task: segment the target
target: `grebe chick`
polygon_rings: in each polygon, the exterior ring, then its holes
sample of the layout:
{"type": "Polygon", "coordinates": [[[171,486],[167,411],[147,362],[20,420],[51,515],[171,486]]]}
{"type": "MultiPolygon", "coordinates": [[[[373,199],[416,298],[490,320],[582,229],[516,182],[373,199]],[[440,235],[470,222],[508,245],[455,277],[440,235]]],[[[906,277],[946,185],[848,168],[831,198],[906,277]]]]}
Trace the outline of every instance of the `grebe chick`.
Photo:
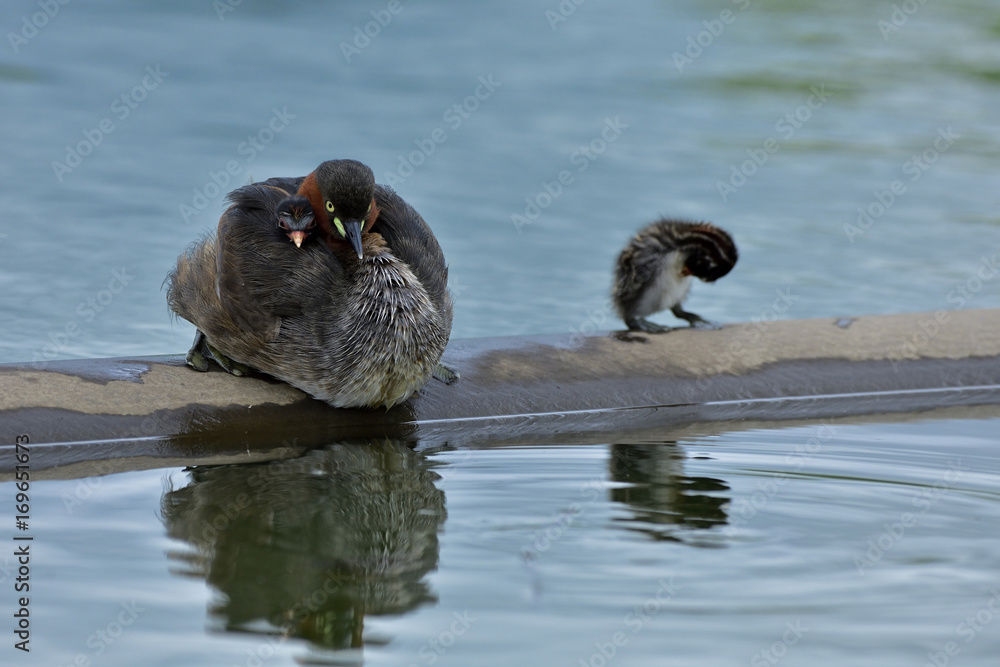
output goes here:
{"type": "Polygon", "coordinates": [[[707,282],[713,282],[730,272],[739,257],[736,247],[728,232],[708,223],[662,219],[640,230],[627,244],[616,261],[612,299],[618,313],[629,329],[653,333],[672,331],[672,327],[656,324],[644,318],[668,308],[676,317],[688,321],[692,327],[705,329],[720,328],[698,315],[684,310],[681,305],[689,293],[692,276],[707,282]]]}

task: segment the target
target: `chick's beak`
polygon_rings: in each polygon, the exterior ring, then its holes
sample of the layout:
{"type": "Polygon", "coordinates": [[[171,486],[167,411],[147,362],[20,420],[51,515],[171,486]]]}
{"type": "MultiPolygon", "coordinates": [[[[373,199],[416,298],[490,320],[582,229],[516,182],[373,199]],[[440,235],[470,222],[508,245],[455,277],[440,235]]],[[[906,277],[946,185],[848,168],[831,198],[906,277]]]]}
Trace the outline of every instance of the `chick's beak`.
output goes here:
{"type": "Polygon", "coordinates": [[[304,231],[292,231],[287,233],[287,235],[295,244],[297,248],[301,248],[301,245],[306,235],[304,231]]]}
{"type": "Polygon", "coordinates": [[[358,259],[362,259],[363,255],[362,242],[362,222],[355,220],[351,220],[344,223],[345,236],[350,243],[357,254],[358,259]]]}

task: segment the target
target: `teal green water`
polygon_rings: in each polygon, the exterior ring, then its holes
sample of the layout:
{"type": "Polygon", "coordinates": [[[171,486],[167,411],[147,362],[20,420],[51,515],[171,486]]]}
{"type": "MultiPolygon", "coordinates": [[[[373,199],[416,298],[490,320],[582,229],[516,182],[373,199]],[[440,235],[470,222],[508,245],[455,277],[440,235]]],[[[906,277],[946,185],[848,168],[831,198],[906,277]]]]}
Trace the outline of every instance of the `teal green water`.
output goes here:
{"type": "MultiPolygon", "coordinates": [[[[184,247],[216,224],[226,190],[250,179],[303,174],[328,157],[361,158],[426,217],[447,253],[456,303],[455,338],[619,327],[606,308],[612,260],[631,232],[661,214],[710,220],[731,231],[742,253],[735,271],[714,286],[696,285],[688,306],[709,319],[730,322],[1000,306],[993,265],[1000,245],[996,166],[1000,151],[1000,4],[992,0],[881,3],[766,0],[609,3],[513,0],[496,6],[455,2],[54,2],[38,0],[3,4],[0,54],[0,362],[179,353],[194,331],[168,316],[160,282],[184,247]],[[775,311],[776,290],[792,296],[787,310],[775,311]]],[[[0,556],[2,664],[184,665],[335,664],[340,661],[380,665],[925,665],[994,665],[999,654],[996,417],[824,424],[664,434],[654,443],[627,435],[608,444],[415,452],[401,445],[336,446],[275,467],[153,471],[33,484],[32,654],[13,650],[12,554],[0,556]]],[[[13,506],[14,487],[3,484],[4,508],[13,506]]]]}

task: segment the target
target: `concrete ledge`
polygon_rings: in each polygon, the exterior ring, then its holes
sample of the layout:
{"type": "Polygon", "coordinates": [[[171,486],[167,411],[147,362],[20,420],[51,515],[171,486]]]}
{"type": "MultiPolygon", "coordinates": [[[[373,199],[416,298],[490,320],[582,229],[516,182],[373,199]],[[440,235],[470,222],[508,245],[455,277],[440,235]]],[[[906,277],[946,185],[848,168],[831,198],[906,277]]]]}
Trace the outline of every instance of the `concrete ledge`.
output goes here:
{"type": "MultiPolygon", "coordinates": [[[[775,420],[899,412],[953,406],[1000,405],[1000,309],[847,318],[833,318],[732,325],[718,331],[679,330],[663,335],[608,333],[457,340],[450,345],[444,359],[462,373],[462,380],[451,387],[433,380],[417,397],[388,411],[334,409],[266,376],[237,378],[221,372],[198,373],[184,366],[181,356],[48,362],[43,369],[31,364],[0,365],[0,450],[12,450],[16,435],[28,434],[32,446],[31,471],[52,469],[52,476],[94,474],[149,467],[283,458],[337,440],[388,438],[418,441],[423,446],[484,444],[529,439],[553,440],[564,433],[614,434],[626,430],[673,428],[697,422],[751,419],[775,420]]],[[[9,478],[15,458],[4,453],[0,478],[9,478]]]]}

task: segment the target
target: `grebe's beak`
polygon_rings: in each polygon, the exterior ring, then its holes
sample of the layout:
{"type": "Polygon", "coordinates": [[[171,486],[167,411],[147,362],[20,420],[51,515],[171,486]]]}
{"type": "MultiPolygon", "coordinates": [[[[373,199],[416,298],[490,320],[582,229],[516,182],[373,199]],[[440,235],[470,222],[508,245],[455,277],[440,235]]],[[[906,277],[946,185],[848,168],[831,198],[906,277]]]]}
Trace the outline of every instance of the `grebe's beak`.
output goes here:
{"type": "Polygon", "coordinates": [[[357,254],[358,259],[363,259],[362,238],[362,222],[355,220],[350,220],[343,223],[345,232],[345,236],[350,243],[357,254]]]}
{"type": "Polygon", "coordinates": [[[304,231],[293,231],[286,234],[295,244],[297,248],[301,248],[302,242],[304,241],[306,234],[304,231]]]}

